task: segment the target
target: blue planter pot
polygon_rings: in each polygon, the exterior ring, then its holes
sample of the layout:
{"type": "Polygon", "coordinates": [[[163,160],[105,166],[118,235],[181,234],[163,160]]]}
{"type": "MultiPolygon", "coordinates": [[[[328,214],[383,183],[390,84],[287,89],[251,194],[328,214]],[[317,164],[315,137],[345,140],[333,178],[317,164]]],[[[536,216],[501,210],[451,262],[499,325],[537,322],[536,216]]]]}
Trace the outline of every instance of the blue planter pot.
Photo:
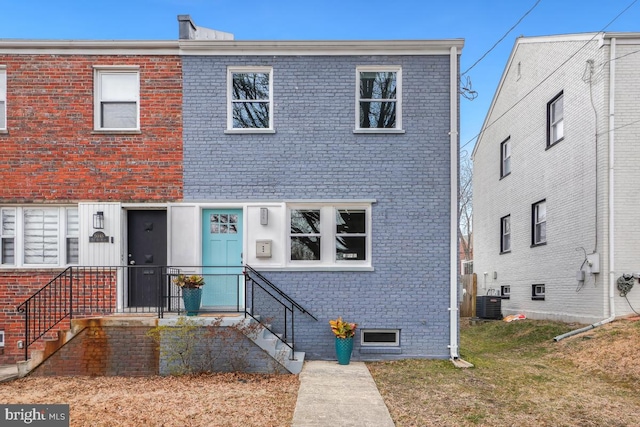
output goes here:
{"type": "Polygon", "coordinates": [[[202,288],[182,288],[182,296],[184,304],[185,309],[187,316],[194,316],[198,315],[200,309],[202,293],[202,288]]]}
{"type": "Polygon", "coordinates": [[[353,337],[347,338],[340,338],[336,337],[335,342],[336,354],[338,361],[339,365],[348,365],[350,362],[351,355],[353,348],[353,337]]]}

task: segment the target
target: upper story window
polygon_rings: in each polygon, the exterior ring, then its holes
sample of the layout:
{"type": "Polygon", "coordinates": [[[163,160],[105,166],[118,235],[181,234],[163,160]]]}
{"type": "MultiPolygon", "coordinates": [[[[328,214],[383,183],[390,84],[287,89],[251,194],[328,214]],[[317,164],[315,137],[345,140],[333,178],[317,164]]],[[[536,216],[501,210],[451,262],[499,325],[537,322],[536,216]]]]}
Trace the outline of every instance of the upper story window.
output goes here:
{"type": "Polygon", "coordinates": [[[273,131],[273,73],[271,67],[229,67],[228,72],[228,90],[227,131],[253,132],[273,131]]]}
{"type": "Polygon", "coordinates": [[[78,263],[78,243],[79,227],[78,210],[74,207],[6,207],[0,209],[0,221],[2,222],[0,230],[1,262],[2,266],[57,266],[78,263]]]}
{"type": "Polygon", "coordinates": [[[501,161],[500,178],[504,177],[509,174],[510,174],[511,170],[511,147],[510,138],[508,138],[501,143],[501,161]]]}
{"type": "Polygon", "coordinates": [[[564,138],[564,124],[563,91],[547,104],[547,148],[560,141],[564,138]]]}
{"type": "Polygon", "coordinates": [[[95,69],[95,83],[94,128],[101,131],[123,131],[140,130],[140,108],[139,68],[123,67],[101,67],[95,69]]]}
{"type": "Polygon", "coordinates": [[[7,81],[6,74],[6,69],[2,66],[0,66],[0,130],[7,130],[6,115],[7,117],[6,108],[7,81]]]}
{"type": "Polygon", "coordinates": [[[362,66],[357,68],[356,117],[356,131],[364,131],[402,130],[401,97],[402,89],[401,66],[383,67],[362,66]]]}
{"type": "Polygon", "coordinates": [[[506,216],[501,218],[501,244],[500,249],[501,253],[509,252],[511,249],[510,243],[511,243],[510,217],[511,215],[506,216]]]}
{"type": "Polygon", "coordinates": [[[329,206],[312,204],[303,206],[292,206],[289,211],[289,255],[290,265],[309,266],[369,266],[371,258],[371,244],[370,205],[333,205],[329,206]]]}
{"type": "Polygon", "coordinates": [[[546,243],[546,202],[547,201],[543,200],[532,205],[532,245],[538,245],[546,243]]]}

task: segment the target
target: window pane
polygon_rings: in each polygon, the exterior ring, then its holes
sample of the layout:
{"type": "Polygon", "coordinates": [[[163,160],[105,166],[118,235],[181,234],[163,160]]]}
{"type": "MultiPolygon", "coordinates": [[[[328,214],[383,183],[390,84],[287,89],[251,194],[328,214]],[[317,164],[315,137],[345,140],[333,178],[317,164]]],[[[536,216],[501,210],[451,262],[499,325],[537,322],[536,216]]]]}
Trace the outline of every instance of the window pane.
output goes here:
{"type": "Polygon", "coordinates": [[[336,232],[340,234],[349,233],[358,233],[362,234],[366,233],[366,229],[365,220],[366,216],[364,210],[338,210],[336,213],[336,232]]]}
{"type": "Polygon", "coordinates": [[[396,128],[396,102],[372,102],[360,101],[360,128],[396,128]]]}
{"type": "Polygon", "coordinates": [[[297,237],[291,236],[291,260],[320,260],[320,237],[297,237]]]}
{"type": "Polygon", "coordinates": [[[127,103],[123,102],[119,103],[111,102],[109,103],[101,103],[101,113],[102,127],[114,129],[119,128],[133,129],[137,128],[137,107],[136,103],[127,103]]]}
{"type": "Polygon", "coordinates": [[[553,133],[552,137],[554,142],[562,138],[564,134],[564,130],[563,121],[560,121],[553,126],[553,133]]]}
{"type": "Polygon", "coordinates": [[[79,260],[79,249],[78,238],[67,238],[66,250],[67,256],[67,264],[78,264],[79,260]]]}
{"type": "Polygon", "coordinates": [[[366,236],[351,237],[341,236],[336,238],[336,260],[366,260],[366,236]]]}
{"type": "Polygon", "coordinates": [[[78,209],[67,209],[66,212],[67,236],[79,236],[79,224],[78,209]]]}
{"type": "Polygon", "coordinates": [[[0,234],[3,236],[15,236],[15,220],[16,222],[15,213],[15,209],[4,209],[1,211],[2,217],[2,229],[0,234]]]}
{"type": "Polygon", "coordinates": [[[58,222],[58,210],[32,209],[26,209],[24,212],[24,260],[25,264],[56,264],[58,261],[58,243],[59,239],[58,222]]]}
{"type": "Polygon", "coordinates": [[[543,203],[536,205],[536,222],[541,222],[546,220],[546,207],[544,203],[543,203]]]}
{"type": "Polygon", "coordinates": [[[233,104],[233,128],[269,128],[269,102],[237,102],[233,104]]]}
{"type": "Polygon", "coordinates": [[[233,73],[233,100],[269,100],[269,73],[233,73]]]}
{"type": "Polygon", "coordinates": [[[119,101],[132,100],[137,101],[138,97],[138,77],[137,73],[103,73],[100,74],[101,78],[101,101],[119,101]]]}
{"type": "Polygon", "coordinates": [[[539,243],[546,242],[546,222],[542,222],[542,223],[536,225],[536,236],[537,238],[536,243],[539,243]]]}
{"type": "Polygon", "coordinates": [[[1,245],[2,245],[1,250],[1,263],[4,264],[13,265],[15,262],[15,253],[14,238],[2,238],[1,245]]]}
{"type": "Polygon", "coordinates": [[[4,101],[0,101],[0,128],[4,129],[5,128],[6,128],[5,109],[5,103],[4,101]]]}
{"type": "Polygon", "coordinates": [[[360,72],[360,97],[362,100],[369,99],[396,99],[396,77],[397,79],[396,72],[360,72]]]}
{"type": "Polygon", "coordinates": [[[291,234],[320,234],[320,210],[291,210],[291,234]]]}
{"type": "Polygon", "coordinates": [[[554,123],[562,119],[563,117],[563,97],[561,96],[553,103],[552,108],[552,122],[554,123]]]}

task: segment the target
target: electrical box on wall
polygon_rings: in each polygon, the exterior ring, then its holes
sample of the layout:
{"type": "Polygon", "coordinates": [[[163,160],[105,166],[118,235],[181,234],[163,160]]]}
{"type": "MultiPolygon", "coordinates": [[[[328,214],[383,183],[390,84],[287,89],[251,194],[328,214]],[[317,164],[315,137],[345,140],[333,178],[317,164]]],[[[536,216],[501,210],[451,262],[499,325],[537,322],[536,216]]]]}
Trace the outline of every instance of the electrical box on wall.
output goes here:
{"type": "Polygon", "coordinates": [[[587,271],[591,274],[596,274],[600,273],[599,253],[594,253],[592,254],[587,255],[587,266],[588,270],[587,271]]]}
{"type": "Polygon", "coordinates": [[[272,241],[270,240],[257,240],[256,243],[256,257],[259,258],[271,258],[272,256],[272,241]]]}

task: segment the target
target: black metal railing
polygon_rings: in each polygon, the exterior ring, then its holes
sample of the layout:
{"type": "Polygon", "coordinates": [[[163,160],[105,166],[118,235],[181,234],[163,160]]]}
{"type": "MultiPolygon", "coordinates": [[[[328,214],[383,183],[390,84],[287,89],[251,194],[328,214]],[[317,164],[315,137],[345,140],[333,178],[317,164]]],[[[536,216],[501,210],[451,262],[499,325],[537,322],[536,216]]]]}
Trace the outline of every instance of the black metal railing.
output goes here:
{"type": "Polygon", "coordinates": [[[295,316],[296,310],[308,316],[317,321],[317,318],[252,267],[245,265],[245,308],[245,313],[259,322],[279,339],[285,345],[292,349],[291,358],[293,358],[295,350],[295,316]]]}
{"type": "Polygon", "coordinates": [[[258,321],[294,351],[295,325],[295,309],[317,320],[314,316],[253,268],[246,266],[125,266],[95,267],[73,266],[66,269],[17,307],[18,312],[24,314],[24,353],[26,361],[31,346],[57,328],[67,327],[73,318],[107,315],[118,313],[139,314],[154,314],[161,318],[167,313],[183,314],[182,289],[173,282],[179,274],[198,274],[204,277],[206,286],[215,288],[214,294],[225,299],[224,305],[207,309],[208,302],[204,301],[200,313],[211,311],[245,313],[258,321]]]}

